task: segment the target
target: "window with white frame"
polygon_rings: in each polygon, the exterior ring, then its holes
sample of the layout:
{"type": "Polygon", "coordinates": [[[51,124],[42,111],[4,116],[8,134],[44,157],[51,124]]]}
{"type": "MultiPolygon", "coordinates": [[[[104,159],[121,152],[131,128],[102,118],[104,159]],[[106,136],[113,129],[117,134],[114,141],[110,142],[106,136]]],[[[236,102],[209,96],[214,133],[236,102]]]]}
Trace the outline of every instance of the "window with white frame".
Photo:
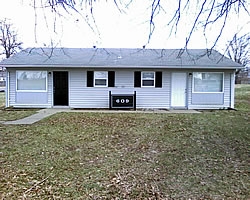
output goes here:
{"type": "Polygon", "coordinates": [[[141,75],[142,86],[145,87],[154,87],[155,85],[155,72],[142,72],[141,75]]]}
{"type": "Polygon", "coordinates": [[[194,72],[193,75],[193,91],[199,93],[210,93],[223,92],[224,74],[221,72],[194,72]]]}
{"type": "Polygon", "coordinates": [[[106,71],[95,71],[94,74],[94,86],[97,87],[107,87],[108,85],[108,72],[106,71]]]}
{"type": "Polygon", "coordinates": [[[17,71],[16,74],[16,87],[17,91],[47,91],[47,71],[17,71]]]}

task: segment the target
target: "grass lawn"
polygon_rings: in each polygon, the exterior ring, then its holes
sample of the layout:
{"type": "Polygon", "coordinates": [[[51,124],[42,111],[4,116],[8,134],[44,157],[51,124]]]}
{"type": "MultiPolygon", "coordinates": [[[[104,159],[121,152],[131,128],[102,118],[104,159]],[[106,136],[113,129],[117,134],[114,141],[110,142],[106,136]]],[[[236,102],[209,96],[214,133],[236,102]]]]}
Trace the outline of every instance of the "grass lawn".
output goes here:
{"type": "Polygon", "coordinates": [[[5,105],[5,93],[4,92],[0,92],[0,108],[3,108],[5,105]]]}
{"type": "MultiPolygon", "coordinates": [[[[249,171],[250,95],[250,86],[236,87],[236,105],[237,111],[209,111],[198,114],[163,114],[159,113],[145,114],[122,113],[118,114],[108,113],[104,114],[96,113],[60,113],[32,125],[0,125],[0,199],[150,199],[250,199],[249,171]]],[[[0,121],[3,121],[4,114],[0,114],[0,121]]]]}
{"type": "Polygon", "coordinates": [[[4,92],[0,92],[0,122],[3,121],[10,121],[23,118],[31,115],[36,113],[37,109],[8,109],[4,109],[5,105],[5,94],[4,92]]]}

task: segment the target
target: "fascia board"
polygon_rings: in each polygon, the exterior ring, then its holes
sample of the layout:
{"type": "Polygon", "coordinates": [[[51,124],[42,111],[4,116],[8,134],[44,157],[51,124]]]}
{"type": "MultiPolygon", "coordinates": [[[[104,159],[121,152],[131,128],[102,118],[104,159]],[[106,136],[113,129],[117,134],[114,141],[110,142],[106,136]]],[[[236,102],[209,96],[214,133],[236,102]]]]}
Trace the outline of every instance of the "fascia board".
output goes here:
{"type": "Polygon", "coordinates": [[[13,68],[97,68],[95,69],[102,68],[113,68],[122,69],[120,68],[127,69],[152,69],[156,68],[161,69],[241,69],[245,67],[243,66],[197,66],[189,65],[173,66],[175,65],[167,66],[157,66],[159,65],[153,66],[137,66],[117,65],[105,65],[101,66],[87,65],[60,65],[62,64],[54,65],[43,65],[45,64],[37,65],[38,64],[30,65],[10,65],[6,64],[4,65],[0,65],[0,67],[13,68]]]}

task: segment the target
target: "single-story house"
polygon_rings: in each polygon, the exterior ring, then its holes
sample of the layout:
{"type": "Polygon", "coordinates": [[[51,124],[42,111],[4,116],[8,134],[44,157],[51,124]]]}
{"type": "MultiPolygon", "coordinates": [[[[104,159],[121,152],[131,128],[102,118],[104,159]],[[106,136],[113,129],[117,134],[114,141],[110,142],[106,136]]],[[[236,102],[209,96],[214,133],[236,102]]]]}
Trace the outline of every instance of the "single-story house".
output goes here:
{"type": "Polygon", "coordinates": [[[141,109],[221,109],[234,108],[234,93],[235,73],[236,69],[242,68],[242,66],[225,57],[216,50],[198,49],[163,49],[93,48],[32,48],[21,51],[10,58],[2,61],[0,66],[5,67],[7,71],[6,88],[6,107],[10,106],[24,108],[29,108],[33,107],[42,108],[64,107],[75,108],[107,108],[133,106],[136,104],[136,108],[141,109]]]}

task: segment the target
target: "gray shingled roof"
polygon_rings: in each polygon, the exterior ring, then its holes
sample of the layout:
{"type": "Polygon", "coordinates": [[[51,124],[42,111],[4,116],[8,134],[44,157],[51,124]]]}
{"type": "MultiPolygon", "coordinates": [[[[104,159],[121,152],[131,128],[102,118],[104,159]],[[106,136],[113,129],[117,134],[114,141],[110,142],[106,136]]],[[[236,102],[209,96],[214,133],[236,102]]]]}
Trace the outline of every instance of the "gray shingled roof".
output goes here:
{"type": "Polygon", "coordinates": [[[0,66],[11,67],[26,67],[24,66],[33,67],[98,67],[135,68],[191,68],[232,69],[241,68],[242,66],[225,57],[215,50],[209,51],[206,49],[190,49],[183,51],[179,49],[137,49],[115,48],[53,48],[55,49],[47,48],[33,48],[31,49],[27,49],[20,52],[8,59],[4,60],[0,63],[0,66]]]}

